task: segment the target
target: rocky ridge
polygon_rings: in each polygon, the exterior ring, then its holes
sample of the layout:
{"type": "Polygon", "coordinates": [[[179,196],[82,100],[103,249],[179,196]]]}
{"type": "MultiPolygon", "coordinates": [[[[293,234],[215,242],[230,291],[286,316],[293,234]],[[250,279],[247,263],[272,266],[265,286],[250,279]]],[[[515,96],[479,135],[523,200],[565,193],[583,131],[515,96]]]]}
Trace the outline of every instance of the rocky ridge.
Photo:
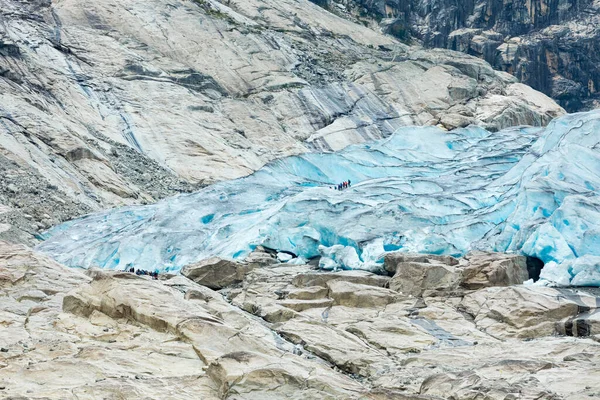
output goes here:
{"type": "Polygon", "coordinates": [[[593,0],[522,0],[507,2],[499,0],[454,1],[344,0],[338,1],[312,0],[317,4],[370,26],[377,27],[405,42],[419,43],[428,48],[445,48],[459,51],[487,60],[496,70],[505,71],[515,76],[522,82],[552,97],[570,112],[593,109],[600,105],[600,65],[600,2],[593,0]]]}
{"type": "Polygon", "coordinates": [[[316,150],[336,150],[351,144],[388,135],[400,126],[439,124],[449,129],[474,123],[492,129],[523,124],[543,125],[564,112],[555,102],[476,58],[447,50],[428,51],[405,45],[391,37],[332,14],[306,0],[226,2],[181,0],[144,2],[103,0],[91,4],[79,0],[33,1],[0,0],[0,167],[10,173],[0,175],[0,236],[8,240],[33,243],[37,234],[48,226],[91,211],[127,204],[150,202],[166,196],[193,190],[206,183],[247,175],[274,158],[316,150]]]}
{"type": "Polygon", "coordinates": [[[215,267],[217,260],[186,268],[189,276],[221,290],[216,292],[181,275],[161,275],[159,280],[122,272],[69,269],[24,247],[1,242],[0,247],[0,322],[4,328],[0,346],[0,392],[9,398],[30,399],[112,398],[234,399],[305,398],[328,399],[501,399],[524,398],[549,399],[585,399],[600,395],[600,379],[598,298],[581,291],[511,285],[514,275],[527,276],[522,256],[475,253],[467,259],[421,255],[397,255],[386,260],[386,268],[394,277],[374,275],[363,271],[318,272],[308,265],[281,264],[273,254],[259,247],[246,261],[215,267]],[[400,292],[392,282],[414,263],[443,265],[466,272],[452,285],[442,285],[435,275],[414,282],[424,289],[422,297],[400,292]],[[211,271],[244,270],[231,284],[224,283],[223,275],[206,275],[211,271]]]}

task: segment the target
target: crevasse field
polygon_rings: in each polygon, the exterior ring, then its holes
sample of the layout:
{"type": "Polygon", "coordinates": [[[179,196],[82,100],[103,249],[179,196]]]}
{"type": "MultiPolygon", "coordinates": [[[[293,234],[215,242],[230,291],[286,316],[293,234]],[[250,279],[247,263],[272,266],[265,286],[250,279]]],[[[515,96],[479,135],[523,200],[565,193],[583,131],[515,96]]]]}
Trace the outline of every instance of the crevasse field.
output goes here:
{"type": "Polygon", "coordinates": [[[403,128],[387,139],[350,147],[337,153],[301,155],[273,162],[249,177],[216,184],[190,195],[182,195],[147,206],[128,207],[91,215],[61,225],[47,232],[45,241],[37,247],[70,267],[123,269],[130,265],[151,270],[177,270],[187,264],[212,256],[243,258],[258,245],[293,253],[299,257],[289,261],[295,263],[320,255],[322,268],[381,269],[384,252],[397,251],[460,255],[474,249],[521,253],[544,260],[541,284],[600,286],[600,111],[570,115],[556,120],[546,128],[515,128],[492,133],[476,127],[447,132],[434,128],[403,128]],[[349,178],[353,187],[340,192],[331,186],[349,178]]]}

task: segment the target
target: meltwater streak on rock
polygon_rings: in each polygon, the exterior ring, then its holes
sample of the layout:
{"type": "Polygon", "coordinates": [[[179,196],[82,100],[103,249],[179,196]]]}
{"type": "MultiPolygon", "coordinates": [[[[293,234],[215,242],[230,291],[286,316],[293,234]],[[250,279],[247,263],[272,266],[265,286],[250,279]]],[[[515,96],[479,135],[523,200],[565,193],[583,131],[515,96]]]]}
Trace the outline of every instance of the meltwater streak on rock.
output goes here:
{"type": "Polygon", "coordinates": [[[434,128],[402,128],[388,139],[350,147],[338,153],[310,154],[277,160],[249,177],[213,185],[193,194],[174,197],[149,206],[128,207],[88,216],[59,226],[46,233],[46,241],[37,247],[68,266],[122,269],[131,264],[144,269],[177,270],[189,263],[213,256],[240,258],[248,254],[257,244],[291,252],[305,258],[324,254],[342,268],[378,269],[385,251],[403,251],[459,255],[474,249],[502,251],[519,251],[551,264],[552,268],[542,271],[542,279],[564,284],[581,282],[597,285],[598,263],[570,268],[574,261],[600,255],[600,200],[597,194],[600,187],[600,111],[570,115],[553,121],[547,128],[515,128],[493,133],[474,127],[448,133],[434,128]],[[352,187],[341,192],[329,186],[347,179],[352,180],[352,187]]]}

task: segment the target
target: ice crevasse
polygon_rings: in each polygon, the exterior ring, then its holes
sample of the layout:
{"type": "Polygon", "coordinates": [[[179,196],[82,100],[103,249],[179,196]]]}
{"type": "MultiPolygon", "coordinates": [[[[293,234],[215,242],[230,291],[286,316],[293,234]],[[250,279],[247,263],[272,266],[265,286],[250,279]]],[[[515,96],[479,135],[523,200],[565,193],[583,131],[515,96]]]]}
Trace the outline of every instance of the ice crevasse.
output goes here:
{"type": "Polygon", "coordinates": [[[349,147],[337,153],[311,153],[274,161],[248,177],[215,184],[193,194],[176,196],[151,205],[127,207],[90,215],[58,226],[48,231],[38,248],[70,267],[123,269],[129,266],[162,271],[179,269],[184,265],[212,256],[243,258],[259,244],[299,256],[289,261],[295,263],[320,255],[322,268],[380,269],[385,252],[396,251],[462,255],[473,249],[520,253],[541,259],[545,264],[540,282],[544,284],[600,286],[600,111],[569,115],[555,120],[546,128],[519,127],[496,132],[473,127],[447,132],[434,127],[401,129],[386,139],[349,147]],[[352,186],[342,192],[332,188],[335,184],[350,179],[352,186]]]}

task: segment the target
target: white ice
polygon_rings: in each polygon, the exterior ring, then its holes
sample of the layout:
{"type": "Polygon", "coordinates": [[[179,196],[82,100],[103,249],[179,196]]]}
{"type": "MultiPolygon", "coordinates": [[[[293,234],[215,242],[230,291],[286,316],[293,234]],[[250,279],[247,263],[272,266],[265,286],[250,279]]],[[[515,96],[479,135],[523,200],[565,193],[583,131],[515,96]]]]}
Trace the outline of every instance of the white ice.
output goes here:
{"type": "Polygon", "coordinates": [[[129,265],[145,269],[176,270],[187,264],[211,256],[243,258],[258,245],[293,253],[306,260],[320,255],[323,268],[380,269],[384,252],[396,251],[459,255],[474,249],[516,252],[539,258],[547,264],[542,274],[542,284],[581,285],[600,285],[600,236],[600,111],[571,115],[555,120],[546,128],[515,128],[493,133],[476,127],[447,132],[434,128],[403,128],[387,139],[349,147],[337,153],[307,154],[275,161],[249,177],[213,185],[193,194],[176,196],[148,206],[127,207],[92,215],[66,223],[47,232],[46,239],[38,248],[71,267],[122,269],[129,265]],[[330,187],[347,179],[351,179],[352,187],[340,192],[330,187]]]}

